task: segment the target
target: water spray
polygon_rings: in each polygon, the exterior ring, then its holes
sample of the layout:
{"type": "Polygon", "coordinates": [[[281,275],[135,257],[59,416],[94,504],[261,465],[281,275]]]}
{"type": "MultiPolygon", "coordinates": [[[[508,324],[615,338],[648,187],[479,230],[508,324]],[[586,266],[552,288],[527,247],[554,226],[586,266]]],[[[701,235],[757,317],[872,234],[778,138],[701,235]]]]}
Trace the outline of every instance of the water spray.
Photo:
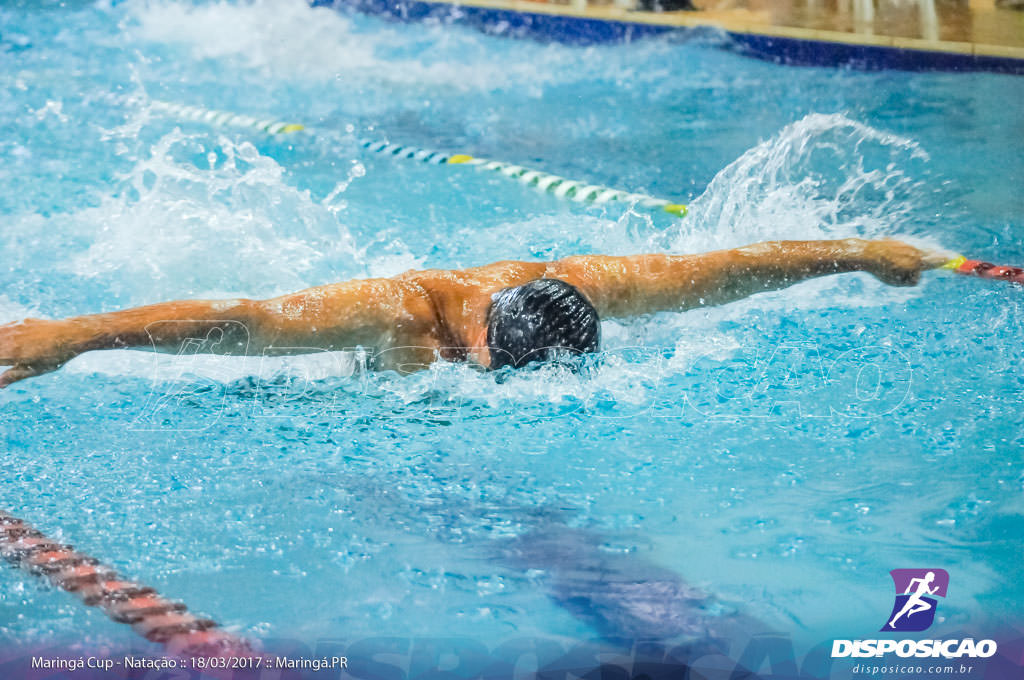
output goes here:
{"type": "MultiPolygon", "coordinates": [[[[388,140],[359,139],[361,148],[376,154],[421,162],[432,165],[465,165],[484,171],[494,172],[536,189],[573,202],[600,205],[615,201],[637,206],[653,211],[661,211],[681,217],[687,214],[686,205],[640,193],[626,191],[566,178],[512,163],[476,157],[462,153],[449,153],[412,146],[395,144],[388,140]]],[[[316,136],[324,134],[315,129],[299,123],[260,118],[223,111],[162,101],[110,95],[108,99],[118,104],[145,103],[153,110],[183,119],[217,126],[246,128],[272,135],[284,135],[304,132],[316,136]]],[[[1024,285],[1024,269],[1011,266],[1002,266],[947,253],[934,252],[925,258],[933,268],[949,270],[961,275],[1009,282],[1024,285]]]]}
{"type": "MultiPolygon", "coordinates": [[[[464,165],[483,171],[491,171],[560,198],[575,202],[599,205],[615,202],[622,202],[654,212],[664,212],[681,217],[687,214],[686,205],[641,193],[626,191],[566,178],[508,162],[476,157],[463,153],[449,153],[405,145],[393,144],[388,141],[363,138],[358,141],[361,148],[379,155],[418,161],[432,165],[464,165]]],[[[313,128],[299,123],[260,118],[223,111],[156,100],[147,100],[111,95],[107,99],[118,104],[145,103],[152,110],[186,120],[224,127],[249,128],[271,136],[305,132],[315,137],[324,135],[313,128]]]]}

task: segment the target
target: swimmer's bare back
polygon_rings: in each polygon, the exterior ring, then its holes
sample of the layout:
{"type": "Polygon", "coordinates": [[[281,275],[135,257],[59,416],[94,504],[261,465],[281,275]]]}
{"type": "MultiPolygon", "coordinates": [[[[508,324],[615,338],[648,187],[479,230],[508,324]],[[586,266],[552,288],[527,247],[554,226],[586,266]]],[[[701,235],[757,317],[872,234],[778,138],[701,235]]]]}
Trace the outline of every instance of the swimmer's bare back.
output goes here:
{"type": "Polygon", "coordinates": [[[190,340],[200,352],[241,355],[294,354],[362,347],[382,358],[377,368],[412,371],[439,359],[470,361],[485,367],[490,363],[486,339],[487,311],[494,293],[540,278],[556,278],[577,287],[591,301],[601,318],[625,318],[662,311],[681,311],[701,306],[723,304],[758,292],[780,289],[812,277],[863,270],[892,285],[915,285],[922,270],[936,266],[923,251],[899,241],[847,239],[828,241],[776,241],[694,255],[577,256],[547,263],[504,261],[469,269],[411,271],[389,278],[365,279],[321,286],[267,300],[173,301],[119,311],[57,320],[28,319],[0,326],[0,366],[11,366],[0,375],[0,387],[56,369],[80,353],[102,349],[145,348],[177,353],[190,340]]]}

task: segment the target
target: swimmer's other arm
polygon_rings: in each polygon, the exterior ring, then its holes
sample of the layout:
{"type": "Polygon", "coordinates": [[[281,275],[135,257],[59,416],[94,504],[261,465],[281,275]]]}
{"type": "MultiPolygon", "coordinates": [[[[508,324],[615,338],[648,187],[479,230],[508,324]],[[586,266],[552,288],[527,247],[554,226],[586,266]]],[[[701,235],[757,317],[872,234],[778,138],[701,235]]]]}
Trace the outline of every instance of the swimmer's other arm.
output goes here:
{"type": "Polygon", "coordinates": [[[738,248],[691,255],[584,256],[567,258],[552,265],[551,275],[576,285],[588,295],[602,318],[620,318],[665,311],[681,311],[703,306],[724,304],[761,292],[781,289],[808,279],[838,273],[866,271],[889,285],[910,286],[917,284],[921,270],[937,267],[941,262],[933,261],[922,251],[908,244],[893,240],[844,239],[827,241],[787,241],[765,242],[738,248]]]}
{"type": "Polygon", "coordinates": [[[0,366],[12,366],[0,375],[0,389],[22,379],[52,371],[83,352],[106,349],[143,348],[176,353],[189,343],[191,352],[237,355],[258,355],[265,352],[296,353],[364,347],[387,346],[400,330],[413,331],[415,324],[410,323],[409,307],[418,303],[415,295],[408,294],[400,283],[387,279],[371,279],[317,287],[267,300],[191,300],[167,302],[113,312],[53,320],[30,319],[0,326],[0,366]]]}

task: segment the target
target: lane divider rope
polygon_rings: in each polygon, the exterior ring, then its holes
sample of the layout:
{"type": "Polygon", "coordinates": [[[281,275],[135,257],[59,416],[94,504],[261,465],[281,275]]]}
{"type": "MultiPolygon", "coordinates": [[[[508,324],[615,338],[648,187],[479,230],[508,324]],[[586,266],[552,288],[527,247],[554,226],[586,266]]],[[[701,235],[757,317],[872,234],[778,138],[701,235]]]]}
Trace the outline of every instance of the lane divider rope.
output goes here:
{"type": "Polygon", "coordinates": [[[969,259],[959,254],[944,264],[943,268],[952,270],[958,274],[994,280],[1000,280],[1024,285],[1024,268],[1008,266],[995,265],[984,261],[969,259]]]}
{"type": "Polygon", "coordinates": [[[1007,282],[1019,285],[1024,285],[1024,268],[1019,267],[998,265],[975,259],[968,259],[965,255],[951,253],[947,251],[936,250],[925,254],[925,262],[928,267],[950,271],[960,275],[1007,282]]]}
{"type": "Polygon", "coordinates": [[[242,127],[254,129],[264,133],[273,135],[290,133],[302,131],[306,128],[300,124],[290,123],[269,119],[260,119],[248,116],[155,100],[148,100],[148,104],[152,110],[169,114],[182,119],[192,121],[227,127],[242,127]]]}
{"type": "Polygon", "coordinates": [[[164,598],[152,588],[124,578],[97,559],[51,539],[19,518],[0,510],[0,558],[30,574],[48,579],[55,587],[77,596],[85,605],[98,607],[113,621],[129,625],[137,633],[148,640],[162,645],[171,654],[198,657],[234,656],[257,657],[262,655],[254,652],[249,641],[222,630],[215,621],[191,614],[183,603],[164,598]]]}
{"type": "MultiPolygon", "coordinates": [[[[466,165],[482,171],[491,171],[560,198],[575,202],[600,205],[615,201],[627,203],[652,211],[660,211],[681,217],[687,214],[686,205],[640,193],[626,191],[566,178],[512,163],[476,157],[462,153],[453,154],[406,145],[393,144],[387,140],[359,139],[360,146],[373,153],[437,165],[466,165]]],[[[148,105],[152,110],[186,120],[220,126],[254,129],[265,134],[278,135],[304,131],[316,135],[315,129],[298,123],[258,118],[229,112],[156,100],[146,100],[110,94],[107,99],[119,104],[131,103],[148,105]]]]}
{"type": "MultiPolygon", "coordinates": [[[[687,206],[643,194],[619,190],[569,179],[523,166],[459,153],[452,154],[411,146],[394,144],[384,140],[360,139],[359,146],[373,153],[438,165],[468,165],[483,171],[492,171],[544,192],[579,203],[605,204],[612,201],[625,202],[655,211],[659,210],[682,217],[687,214],[687,206]]],[[[154,110],[188,120],[222,126],[243,127],[274,135],[305,131],[316,135],[314,130],[301,124],[254,117],[157,100],[144,100],[110,94],[109,99],[118,103],[147,103],[154,110]]],[[[997,265],[956,255],[948,259],[940,255],[941,267],[962,275],[1009,282],[1024,285],[1024,268],[997,265]]]]}

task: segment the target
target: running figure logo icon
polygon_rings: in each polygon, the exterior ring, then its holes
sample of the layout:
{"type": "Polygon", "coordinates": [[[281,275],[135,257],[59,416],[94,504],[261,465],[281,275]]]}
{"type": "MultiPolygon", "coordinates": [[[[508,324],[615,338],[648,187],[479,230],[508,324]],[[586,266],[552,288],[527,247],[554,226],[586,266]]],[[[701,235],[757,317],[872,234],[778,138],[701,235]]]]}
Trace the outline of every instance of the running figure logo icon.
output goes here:
{"type": "Polygon", "coordinates": [[[893,579],[896,591],[895,602],[887,623],[880,631],[892,631],[915,632],[924,631],[932,625],[936,611],[937,600],[930,596],[946,597],[949,575],[944,569],[895,569],[890,572],[893,579]]]}

